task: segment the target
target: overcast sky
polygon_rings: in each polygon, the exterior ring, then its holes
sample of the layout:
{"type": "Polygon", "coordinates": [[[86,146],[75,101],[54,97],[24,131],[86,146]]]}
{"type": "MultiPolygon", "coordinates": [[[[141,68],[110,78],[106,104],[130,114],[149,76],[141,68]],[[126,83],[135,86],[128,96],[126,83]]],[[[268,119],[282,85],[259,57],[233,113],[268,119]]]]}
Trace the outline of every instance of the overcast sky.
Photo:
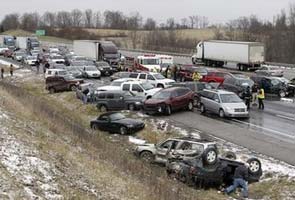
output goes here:
{"type": "Polygon", "coordinates": [[[158,21],[165,22],[167,18],[172,17],[179,19],[193,15],[198,15],[207,16],[211,23],[224,23],[231,19],[235,19],[241,16],[246,16],[255,15],[264,20],[272,20],[274,15],[278,14],[283,9],[287,10],[290,3],[295,3],[295,0],[1,0],[0,13],[0,19],[2,19],[5,14],[16,12],[20,13],[27,12],[37,11],[40,13],[47,11],[70,10],[75,8],[84,9],[90,8],[94,10],[98,10],[102,11],[107,10],[119,10],[127,14],[137,11],[145,18],[152,17],[158,21]]]}

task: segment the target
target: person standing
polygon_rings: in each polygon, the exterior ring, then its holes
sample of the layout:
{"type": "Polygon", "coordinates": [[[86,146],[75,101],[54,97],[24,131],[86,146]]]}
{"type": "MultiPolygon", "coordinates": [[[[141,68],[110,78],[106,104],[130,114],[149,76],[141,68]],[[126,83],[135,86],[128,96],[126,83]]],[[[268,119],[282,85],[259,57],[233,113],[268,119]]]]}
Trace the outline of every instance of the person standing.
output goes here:
{"type": "Polygon", "coordinates": [[[249,176],[248,172],[249,164],[247,163],[243,165],[241,165],[235,169],[234,178],[233,184],[225,189],[224,192],[225,194],[229,194],[235,190],[236,190],[237,187],[242,187],[242,193],[244,198],[248,198],[248,183],[247,181],[249,176]]]}
{"type": "Polygon", "coordinates": [[[246,90],[245,91],[244,97],[246,106],[247,106],[247,110],[251,109],[250,108],[251,97],[252,95],[251,96],[250,86],[247,86],[246,90]]]}
{"type": "Polygon", "coordinates": [[[252,104],[253,106],[257,106],[256,100],[257,100],[258,87],[257,83],[255,83],[252,88],[252,104]]]}
{"type": "Polygon", "coordinates": [[[4,79],[4,69],[5,68],[1,67],[1,79],[4,79]]]}
{"type": "Polygon", "coordinates": [[[38,60],[35,62],[37,73],[38,74],[39,74],[40,62],[38,60]]]}
{"type": "Polygon", "coordinates": [[[258,98],[259,109],[265,110],[264,109],[264,102],[263,102],[265,98],[265,96],[264,89],[261,87],[258,92],[257,98],[258,98]]]}
{"type": "Polygon", "coordinates": [[[10,72],[11,78],[13,75],[13,71],[14,69],[12,63],[10,66],[10,72]]]}
{"type": "Polygon", "coordinates": [[[196,71],[194,72],[192,77],[193,81],[197,81],[196,82],[201,80],[202,78],[202,76],[196,71]]]}

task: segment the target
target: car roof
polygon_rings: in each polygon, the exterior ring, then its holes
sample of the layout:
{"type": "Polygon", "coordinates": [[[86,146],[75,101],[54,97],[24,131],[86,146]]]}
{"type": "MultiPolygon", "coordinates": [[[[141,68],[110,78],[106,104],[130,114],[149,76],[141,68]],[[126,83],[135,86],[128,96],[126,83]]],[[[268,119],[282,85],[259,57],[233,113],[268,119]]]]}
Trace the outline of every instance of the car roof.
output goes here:
{"type": "Polygon", "coordinates": [[[201,139],[193,137],[187,136],[182,137],[172,138],[173,139],[188,141],[202,143],[209,143],[216,144],[214,143],[216,142],[205,139],[201,139]]]}
{"type": "Polygon", "coordinates": [[[214,92],[214,93],[223,94],[236,94],[234,92],[226,91],[227,90],[215,89],[210,89],[212,90],[208,89],[204,89],[203,91],[214,92]]]}

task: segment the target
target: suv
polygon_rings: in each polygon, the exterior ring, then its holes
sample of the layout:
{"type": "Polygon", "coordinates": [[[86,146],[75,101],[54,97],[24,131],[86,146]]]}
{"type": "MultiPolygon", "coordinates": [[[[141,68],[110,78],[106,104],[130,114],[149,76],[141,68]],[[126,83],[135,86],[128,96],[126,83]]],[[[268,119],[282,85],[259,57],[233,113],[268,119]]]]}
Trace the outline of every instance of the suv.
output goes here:
{"type": "Polygon", "coordinates": [[[47,77],[45,83],[46,81],[46,89],[49,90],[50,93],[54,93],[60,91],[74,91],[76,90],[78,85],[84,82],[83,81],[82,79],[76,79],[70,76],[49,76],[51,77],[47,77]]]}
{"type": "Polygon", "coordinates": [[[173,87],[171,88],[162,89],[162,90],[158,92],[149,99],[147,99],[144,103],[144,108],[145,112],[149,114],[160,113],[164,113],[168,115],[171,115],[172,111],[181,109],[186,108],[190,111],[193,111],[194,105],[194,94],[190,89],[181,87],[173,87]]]}
{"type": "Polygon", "coordinates": [[[179,138],[171,138],[164,141],[158,144],[143,144],[137,146],[134,152],[135,155],[149,162],[153,162],[161,164],[165,164],[168,160],[172,160],[175,158],[182,158],[189,157],[189,158],[201,155],[204,161],[209,165],[217,163],[218,153],[216,143],[205,140],[198,139],[191,137],[181,137],[179,138]]]}
{"type": "Polygon", "coordinates": [[[156,87],[165,88],[170,87],[172,83],[176,82],[175,81],[170,79],[165,78],[162,74],[158,73],[154,73],[150,72],[150,73],[143,72],[137,73],[139,72],[135,72],[130,74],[129,78],[136,79],[138,80],[150,82],[152,84],[156,87]]]}
{"type": "Polygon", "coordinates": [[[123,78],[128,78],[130,76],[130,72],[118,72],[116,73],[111,76],[110,77],[111,82],[112,81],[123,78]]]}
{"type": "Polygon", "coordinates": [[[201,76],[206,76],[208,74],[208,70],[206,68],[202,67],[197,67],[193,65],[182,65],[181,67],[180,65],[179,78],[180,76],[180,81],[183,82],[187,81],[191,81],[194,79],[192,79],[194,72],[198,72],[201,76]]]}
{"type": "Polygon", "coordinates": [[[111,67],[108,63],[103,61],[98,61],[100,62],[96,62],[96,65],[99,70],[101,73],[101,75],[108,76],[112,75],[113,72],[111,67]]]}
{"type": "Polygon", "coordinates": [[[139,96],[135,96],[134,94],[130,92],[118,91],[107,91],[103,92],[100,92],[95,96],[97,105],[96,106],[101,112],[105,112],[109,110],[122,110],[126,109],[131,110],[138,110],[142,108],[142,106],[144,98],[139,96]]]}
{"type": "Polygon", "coordinates": [[[214,82],[219,83],[223,83],[225,79],[227,76],[231,76],[232,75],[228,72],[214,71],[208,71],[207,75],[203,76],[204,77],[200,80],[203,82],[214,83],[214,82]]]}
{"type": "Polygon", "coordinates": [[[257,76],[252,76],[251,78],[258,86],[263,88],[266,94],[275,94],[279,96],[277,97],[284,97],[292,94],[292,92],[291,88],[288,88],[288,84],[285,84],[280,78],[276,77],[257,76]]]}
{"type": "Polygon", "coordinates": [[[199,107],[200,105],[200,93],[205,89],[214,89],[214,88],[211,84],[202,82],[176,82],[178,83],[173,83],[173,87],[183,87],[191,89],[194,93],[194,107],[199,107]]]}
{"type": "Polygon", "coordinates": [[[252,81],[249,77],[242,75],[234,75],[232,76],[228,76],[224,81],[219,87],[221,89],[227,90],[236,93],[240,98],[244,98],[244,93],[247,87],[249,86],[251,90],[254,84],[253,79],[252,81]]]}
{"type": "Polygon", "coordinates": [[[201,98],[200,107],[201,113],[205,113],[206,111],[210,111],[217,114],[222,118],[227,117],[244,117],[248,118],[249,117],[249,113],[245,104],[235,93],[227,91],[221,90],[204,90],[201,94],[201,98]]]}

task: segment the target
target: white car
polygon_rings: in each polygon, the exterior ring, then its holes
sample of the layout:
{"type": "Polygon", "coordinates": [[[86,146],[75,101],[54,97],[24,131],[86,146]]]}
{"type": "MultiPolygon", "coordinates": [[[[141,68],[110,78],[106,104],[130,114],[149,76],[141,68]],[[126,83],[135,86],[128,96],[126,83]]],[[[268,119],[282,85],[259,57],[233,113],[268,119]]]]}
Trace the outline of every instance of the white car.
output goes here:
{"type": "Polygon", "coordinates": [[[151,97],[157,92],[161,90],[163,88],[156,88],[151,84],[150,83],[141,81],[133,80],[129,78],[124,78],[126,79],[118,79],[112,82],[111,85],[97,88],[97,91],[113,91],[118,90],[125,91],[129,91],[136,95],[137,96],[143,96],[147,98],[147,99],[151,97]]]}
{"type": "Polygon", "coordinates": [[[47,69],[45,73],[45,78],[53,76],[67,76],[68,74],[66,70],[62,69],[47,69]]]}
{"type": "Polygon", "coordinates": [[[151,73],[142,72],[138,73],[139,72],[133,72],[135,73],[131,73],[129,77],[136,80],[146,81],[150,83],[156,87],[164,88],[171,87],[174,82],[175,84],[175,81],[171,79],[165,78],[162,74],[158,73],[149,72],[151,73]]]}
{"type": "Polygon", "coordinates": [[[24,62],[23,60],[24,64],[26,64],[31,66],[35,65],[35,64],[37,60],[37,56],[27,56],[24,58],[24,62]]]}
{"type": "Polygon", "coordinates": [[[273,76],[282,77],[284,74],[283,70],[281,69],[277,66],[271,66],[265,65],[259,68],[259,69],[254,72],[259,75],[269,76],[273,76]]]}
{"type": "Polygon", "coordinates": [[[65,62],[64,58],[60,55],[56,54],[51,54],[49,57],[49,61],[54,63],[61,64],[65,63],[65,62]]]}
{"type": "Polygon", "coordinates": [[[82,76],[85,78],[100,78],[101,76],[101,72],[95,67],[97,66],[85,66],[83,67],[82,76]]]}
{"type": "Polygon", "coordinates": [[[4,46],[0,46],[0,55],[3,55],[6,50],[9,50],[9,48],[4,46]]]}

